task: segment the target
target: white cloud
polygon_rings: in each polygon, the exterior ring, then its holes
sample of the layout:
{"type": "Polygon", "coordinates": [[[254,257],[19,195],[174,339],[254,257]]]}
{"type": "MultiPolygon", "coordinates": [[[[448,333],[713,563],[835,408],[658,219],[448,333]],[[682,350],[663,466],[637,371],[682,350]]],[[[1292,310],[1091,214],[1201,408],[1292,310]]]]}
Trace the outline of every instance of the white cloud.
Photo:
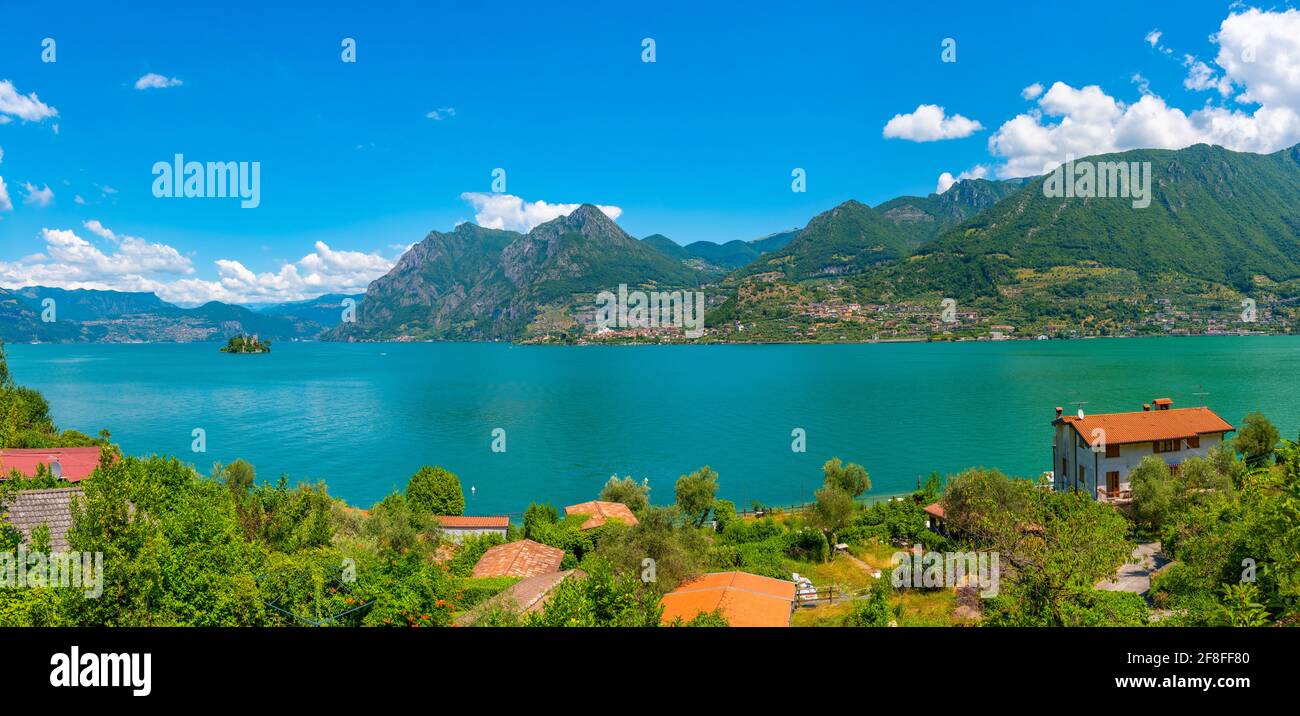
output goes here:
{"type": "MultiPolygon", "coordinates": [[[[1182,84],[1189,90],[1217,92],[1202,107],[1185,112],[1153,94],[1147,80],[1138,73],[1131,77],[1142,97],[1135,103],[1124,103],[1093,85],[1079,88],[1058,81],[1039,100],[1039,107],[1003,123],[988,141],[989,152],[1005,161],[996,170],[1001,177],[1020,177],[1047,172],[1071,155],[1079,157],[1146,147],[1178,149],[1202,142],[1243,152],[1269,153],[1300,143],[1300,10],[1261,10],[1250,8],[1232,11],[1209,41],[1219,45],[1213,65],[1187,54],[1182,57],[1188,73],[1182,84]]],[[[1167,55],[1174,53],[1162,43],[1159,30],[1148,33],[1146,42],[1167,55]]]]}
{"type": "Polygon", "coordinates": [[[39,122],[58,115],[57,109],[49,106],[40,101],[35,92],[25,95],[21,95],[10,80],[2,80],[0,84],[0,119],[0,123],[6,123],[12,120],[9,114],[25,121],[39,122]]]}
{"type": "Polygon", "coordinates": [[[1031,101],[1038,98],[1043,93],[1044,89],[1041,83],[1036,82],[1022,89],[1021,94],[1022,98],[1031,101]]]}
{"type": "Polygon", "coordinates": [[[1262,11],[1253,8],[1230,13],[1210,40],[1220,46],[1213,65],[1185,55],[1183,63],[1189,70],[1183,86],[1196,91],[1215,91],[1222,102],[1211,101],[1190,112],[1168,105],[1164,99],[1152,93],[1141,75],[1133,76],[1142,96],[1134,103],[1121,102],[1094,85],[1076,88],[1057,81],[1038,101],[1038,107],[1003,123],[989,140],[989,151],[1004,162],[996,169],[998,176],[1013,177],[1045,173],[1071,155],[1076,157],[1141,148],[1182,148],[1198,143],[1210,143],[1238,151],[1269,153],[1300,143],[1300,10],[1262,11]],[[1231,104],[1256,106],[1249,111],[1231,104]]]}
{"type": "Polygon", "coordinates": [[[1232,94],[1232,84],[1227,76],[1218,76],[1216,72],[1204,62],[1189,55],[1184,59],[1184,66],[1188,67],[1189,73],[1183,84],[1188,89],[1198,91],[1213,89],[1217,90],[1221,95],[1226,97],[1232,94]]]}
{"type": "Polygon", "coordinates": [[[435,109],[426,114],[427,118],[437,121],[441,121],[444,119],[454,117],[456,112],[455,108],[451,107],[435,109]]]}
{"type": "Polygon", "coordinates": [[[35,185],[29,182],[22,184],[27,196],[24,199],[24,204],[35,205],[41,207],[47,207],[53,202],[54,196],[53,192],[47,184],[41,189],[37,189],[35,185]]]}
{"type": "Polygon", "coordinates": [[[151,72],[142,76],[134,83],[135,90],[158,89],[173,87],[181,85],[182,81],[174,77],[170,77],[151,72]]]}
{"type": "MultiPolygon", "coordinates": [[[[475,223],[482,227],[526,232],[543,223],[568,214],[578,208],[581,204],[550,204],[544,201],[530,202],[509,194],[467,192],[460,195],[462,199],[470,202],[475,211],[475,223]]],[[[597,205],[599,209],[612,220],[617,220],[622,213],[622,209],[616,206],[597,205]]]]}
{"type": "Polygon", "coordinates": [[[74,203],[81,205],[84,205],[86,202],[82,196],[78,194],[79,195],[74,195],[74,203]]]}
{"type": "Polygon", "coordinates": [[[106,253],[71,230],[45,228],[40,232],[45,244],[45,253],[34,254],[14,262],[0,262],[0,284],[11,286],[43,285],[70,288],[103,288],[125,290],[153,290],[141,288],[147,274],[188,274],[194,272],[190,262],[171,247],[161,244],[152,244],[136,237],[122,237],[112,253],[106,253]]]}
{"type": "Polygon", "coordinates": [[[940,194],[944,193],[958,182],[969,179],[984,178],[988,175],[988,168],[983,165],[976,165],[970,169],[962,172],[954,178],[950,172],[943,172],[939,177],[936,188],[935,193],[940,194]]]}
{"type": "Polygon", "coordinates": [[[386,273],[395,262],[378,255],[352,251],[335,251],[323,242],[315,242],[314,250],[293,263],[284,263],[277,271],[256,273],[234,259],[215,260],[216,280],[195,279],[192,261],[170,246],[116,233],[97,220],[88,220],[83,226],[97,237],[112,244],[112,249],[106,252],[70,230],[45,228],[41,233],[46,250],[12,262],[0,261],[0,285],[15,287],[38,285],[58,287],[154,292],[164,300],[184,305],[194,305],[214,300],[232,303],[267,302],[301,300],[333,292],[359,293],[374,279],[386,273]]]}
{"type": "Polygon", "coordinates": [[[2,177],[0,177],[0,211],[8,211],[12,210],[12,202],[9,195],[7,187],[2,177]]]}
{"type": "Polygon", "coordinates": [[[929,104],[921,104],[911,114],[897,114],[884,126],[883,133],[884,138],[897,138],[920,142],[964,138],[984,128],[979,122],[957,114],[947,116],[943,107],[929,104]]]}

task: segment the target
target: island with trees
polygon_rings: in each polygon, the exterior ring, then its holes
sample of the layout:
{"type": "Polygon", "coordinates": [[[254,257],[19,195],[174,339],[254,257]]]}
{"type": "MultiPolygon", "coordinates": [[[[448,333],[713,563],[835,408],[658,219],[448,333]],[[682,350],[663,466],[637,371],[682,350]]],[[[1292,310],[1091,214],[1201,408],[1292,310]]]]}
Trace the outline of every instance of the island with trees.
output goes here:
{"type": "Polygon", "coordinates": [[[229,338],[226,345],[219,350],[224,353],[245,354],[269,353],[271,349],[271,342],[259,339],[256,335],[248,336],[240,334],[229,338]]]}

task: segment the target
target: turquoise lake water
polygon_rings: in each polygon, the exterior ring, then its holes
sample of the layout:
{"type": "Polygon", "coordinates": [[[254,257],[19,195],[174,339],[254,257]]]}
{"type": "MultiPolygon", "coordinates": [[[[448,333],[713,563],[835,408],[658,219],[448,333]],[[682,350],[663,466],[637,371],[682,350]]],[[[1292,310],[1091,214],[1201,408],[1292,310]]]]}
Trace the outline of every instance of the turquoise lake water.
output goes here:
{"type": "Polygon", "coordinates": [[[440,464],[461,475],[469,514],[519,512],[533,499],[563,505],[594,498],[611,473],[649,479],[655,503],[671,502],[676,477],[708,463],[720,473],[720,494],[739,503],[789,504],[810,499],[824,461],[835,455],[869,470],[875,495],[913,490],[919,475],[985,465],[1026,477],[1050,469],[1053,407],[1086,400],[1085,412],[1134,410],[1157,396],[1170,396],[1177,407],[1205,403],[1234,425],[1250,410],[1265,412],[1290,439],[1300,427],[1300,336],[1171,338],[942,344],[561,347],[494,344],[375,344],[277,343],[271,355],[225,356],[212,344],[90,345],[9,345],[10,367],[18,382],[43,391],[59,426],[94,433],[106,427],[129,454],[171,453],[207,472],[212,462],[248,458],[262,479],[325,480],[333,494],[365,507],[397,488],[422,464],[440,464]],[[791,431],[806,430],[807,452],[791,452],[791,431]],[[206,453],[191,452],[194,428],[206,430],[206,453]],[[506,452],[491,451],[493,429],[506,430],[506,452]]]}

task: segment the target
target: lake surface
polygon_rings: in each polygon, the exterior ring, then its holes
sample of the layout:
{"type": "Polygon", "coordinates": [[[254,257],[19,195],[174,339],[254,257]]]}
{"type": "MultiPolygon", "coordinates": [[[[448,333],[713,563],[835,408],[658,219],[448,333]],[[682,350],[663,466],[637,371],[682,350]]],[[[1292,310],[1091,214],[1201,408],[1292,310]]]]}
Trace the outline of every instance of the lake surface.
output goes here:
{"type": "Polygon", "coordinates": [[[366,507],[403,484],[423,464],[440,464],[461,475],[470,514],[519,512],[532,500],[562,505],[593,499],[611,473],[649,479],[654,503],[672,502],[675,478],[707,463],[720,473],[721,495],[746,505],[756,498],[773,505],[807,501],[820,482],[820,465],[834,455],[867,467],[877,495],[913,490],[919,476],[984,464],[1026,477],[1050,469],[1053,407],[1096,412],[1135,410],[1158,396],[1172,397],[1176,407],[1205,403],[1235,425],[1250,411],[1263,411],[1289,439],[1300,429],[1300,336],[1171,338],[940,344],[559,347],[494,344],[374,344],[278,343],[268,355],[225,355],[213,344],[91,345],[8,345],[14,379],[44,392],[58,425],[92,434],[106,427],[129,454],[170,453],[206,472],[213,462],[244,458],[254,463],[261,479],[325,480],[334,495],[366,507]],[[795,427],[807,431],[807,452],[790,450],[795,427]],[[206,453],[191,452],[194,428],[206,430],[206,453]],[[491,451],[495,428],[506,430],[506,452],[491,451]]]}

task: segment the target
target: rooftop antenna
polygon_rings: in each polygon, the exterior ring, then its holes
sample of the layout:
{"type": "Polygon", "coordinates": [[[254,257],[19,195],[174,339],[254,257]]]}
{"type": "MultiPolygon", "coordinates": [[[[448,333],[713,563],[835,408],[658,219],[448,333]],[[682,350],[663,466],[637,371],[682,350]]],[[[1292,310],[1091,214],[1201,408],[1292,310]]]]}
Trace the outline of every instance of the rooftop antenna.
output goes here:
{"type": "Polygon", "coordinates": [[[1080,420],[1084,419],[1085,415],[1082,406],[1088,404],[1088,401],[1073,401],[1069,404],[1078,406],[1077,411],[1077,416],[1080,420]]]}
{"type": "Polygon", "coordinates": [[[1205,397],[1211,394],[1204,390],[1203,385],[1198,385],[1199,392],[1196,392],[1193,394],[1201,398],[1201,407],[1205,407],[1204,395],[1205,397]]]}

